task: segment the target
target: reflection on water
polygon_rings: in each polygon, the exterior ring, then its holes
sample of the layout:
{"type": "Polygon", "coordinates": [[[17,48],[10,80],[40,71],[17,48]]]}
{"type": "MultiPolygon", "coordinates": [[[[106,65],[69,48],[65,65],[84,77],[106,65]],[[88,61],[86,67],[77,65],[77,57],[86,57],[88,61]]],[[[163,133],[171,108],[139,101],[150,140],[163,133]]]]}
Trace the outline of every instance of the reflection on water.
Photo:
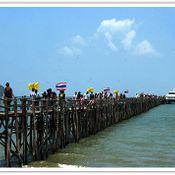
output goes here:
{"type": "Polygon", "coordinates": [[[175,109],[175,105],[162,105],[149,111],[148,112],[135,117],[117,124],[93,136],[81,140],[77,143],[69,144],[65,149],[59,150],[56,154],[49,156],[46,161],[39,161],[31,163],[30,166],[42,167],[57,167],[63,164],[80,166],[83,167],[150,167],[174,167],[175,165],[175,109]]]}

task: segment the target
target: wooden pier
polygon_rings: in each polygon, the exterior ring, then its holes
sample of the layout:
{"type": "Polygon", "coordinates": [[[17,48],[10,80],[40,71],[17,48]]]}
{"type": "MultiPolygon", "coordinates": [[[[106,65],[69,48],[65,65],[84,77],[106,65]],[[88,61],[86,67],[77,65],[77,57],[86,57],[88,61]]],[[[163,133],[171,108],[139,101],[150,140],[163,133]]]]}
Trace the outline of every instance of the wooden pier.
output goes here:
{"type": "Polygon", "coordinates": [[[0,167],[20,167],[27,164],[32,161],[37,160],[44,160],[51,154],[66,146],[68,144],[72,142],[77,142],[81,139],[97,133],[98,132],[112,125],[147,111],[152,108],[161,104],[164,103],[164,99],[160,97],[134,98],[129,98],[118,101],[114,99],[96,100],[92,104],[87,101],[82,102],[76,101],[64,101],[44,99],[32,100],[25,97],[19,99],[15,98],[13,99],[10,108],[8,105],[8,100],[0,100],[0,145],[3,149],[2,150],[5,157],[0,157],[1,162],[0,167]]]}

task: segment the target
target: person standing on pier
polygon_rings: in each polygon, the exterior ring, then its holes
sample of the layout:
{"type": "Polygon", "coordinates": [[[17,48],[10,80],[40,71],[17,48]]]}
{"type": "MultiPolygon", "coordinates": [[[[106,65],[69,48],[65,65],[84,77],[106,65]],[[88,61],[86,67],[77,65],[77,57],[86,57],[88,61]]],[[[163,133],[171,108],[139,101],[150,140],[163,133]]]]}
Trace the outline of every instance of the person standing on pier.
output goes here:
{"type": "Polygon", "coordinates": [[[89,100],[89,92],[87,91],[84,95],[84,99],[85,101],[89,100]]]}
{"type": "Polygon", "coordinates": [[[75,90],[75,92],[72,99],[75,101],[76,101],[77,97],[77,92],[75,90]]]}
{"type": "Polygon", "coordinates": [[[35,98],[36,94],[35,93],[35,89],[33,87],[32,90],[30,94],[30,96],[33,100],[35,98]]]}
{"type": "Polygon", "coordinates": [[[90,105],[94,104],[95,100],[95,96],[93,92],[91,92],[90,96],[90,100],[89,104],[92,104],[90,105]]]}
{"type": "Polygon", "coordinates": [[[12,100],[10,99],[13,97],[14,97],[13,91],[11,87],[10,86],[9,81],[8,83],[7,81],[6,86],[3,93],[3,98],[6,99],[7,99],[7,106],[10,111],[10,105],[12,100]]]}
{"type": "Polygon", "coordinates": [[[66,100],[65,102],[66,98],[66,96],[64,90],[60,90],[60,92],[58,96],[59,98],[59,104],[61,108],[65,106],[66,102],[65,104],[66,100]]]}
{"type": "Polygon", "coordinates": [[[59,99],[60,101],[65,100],[65,95],[64,90],[60,90],[59,97],[59,99]]]}
{"type": "Polygon", "coordinates": [[[120,100],[120,96],[117,92],[115,96],[116,101],[119,101],[120,100]]]}

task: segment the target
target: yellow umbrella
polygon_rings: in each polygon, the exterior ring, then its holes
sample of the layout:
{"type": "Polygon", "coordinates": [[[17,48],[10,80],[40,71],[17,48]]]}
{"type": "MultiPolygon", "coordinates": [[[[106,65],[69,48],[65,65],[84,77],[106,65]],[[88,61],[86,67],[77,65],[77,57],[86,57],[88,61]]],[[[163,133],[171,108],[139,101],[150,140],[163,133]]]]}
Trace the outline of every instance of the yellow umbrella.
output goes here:
{"type": "Polygon", "coordinates": [[[87,89],[87,92],[94,92],[94,89],[91,87],[87,89]]]}
{"type": "Polygon", "coordinates": [[[119,92],[116,88],[114,91],[114,94],[118,94],[119,92]]]}
{"type": "Polygon", "coordinates": [[[32,90],[34,88],[34,84],[33,83],[29,83],[28,86],[29,90],[32,90]]]}
{"type": "Polygon", "coordinates": [[[39,90],[40,85],[39,82],[35,82],[34,84],[34,88],[35,90],[39,90]]]}
{"type": "Polygon", "coordinates": [[[34,90],[39,90],[40,85],[39,82],[31,82],[33,83],[29,83],[28,86],[29,90],[36,89],[34,90]]]}

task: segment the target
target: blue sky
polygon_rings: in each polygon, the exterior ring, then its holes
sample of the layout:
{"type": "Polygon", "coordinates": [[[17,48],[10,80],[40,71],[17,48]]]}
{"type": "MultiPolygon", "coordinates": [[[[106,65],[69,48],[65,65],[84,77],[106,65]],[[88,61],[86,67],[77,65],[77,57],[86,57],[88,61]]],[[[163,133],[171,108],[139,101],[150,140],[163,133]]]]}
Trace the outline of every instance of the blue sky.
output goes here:
{"type": "Polygon", "coordinates": [[[0,72],[0,84],[4,85],[9,80],[15,95],[29,95],[27,84],[34,81],[39,81],[41,86],[40,91],[41,92],[49,88],[55,89],[55,83],[62,81],[67,81],[67,95],[71,95],[76,91],[80,91],[84,93],[88,87],[93,87],[97,92],[102,91],[104,87],[109,86],[111,90],[118,89],[120,93],[127,89],[129,90],[129,96],[134,96],[136,92],[142,92],[163,95],[169,90],[175,87],[175,67],[175,32],[174,28],[175,24],[175,8],[165,7],[94,7],[37,7],[33,8],[29,7],[24,7],[20,8],[14,7],[2,7],[0,10],[0,58],[1,65],[0,72]]]}

